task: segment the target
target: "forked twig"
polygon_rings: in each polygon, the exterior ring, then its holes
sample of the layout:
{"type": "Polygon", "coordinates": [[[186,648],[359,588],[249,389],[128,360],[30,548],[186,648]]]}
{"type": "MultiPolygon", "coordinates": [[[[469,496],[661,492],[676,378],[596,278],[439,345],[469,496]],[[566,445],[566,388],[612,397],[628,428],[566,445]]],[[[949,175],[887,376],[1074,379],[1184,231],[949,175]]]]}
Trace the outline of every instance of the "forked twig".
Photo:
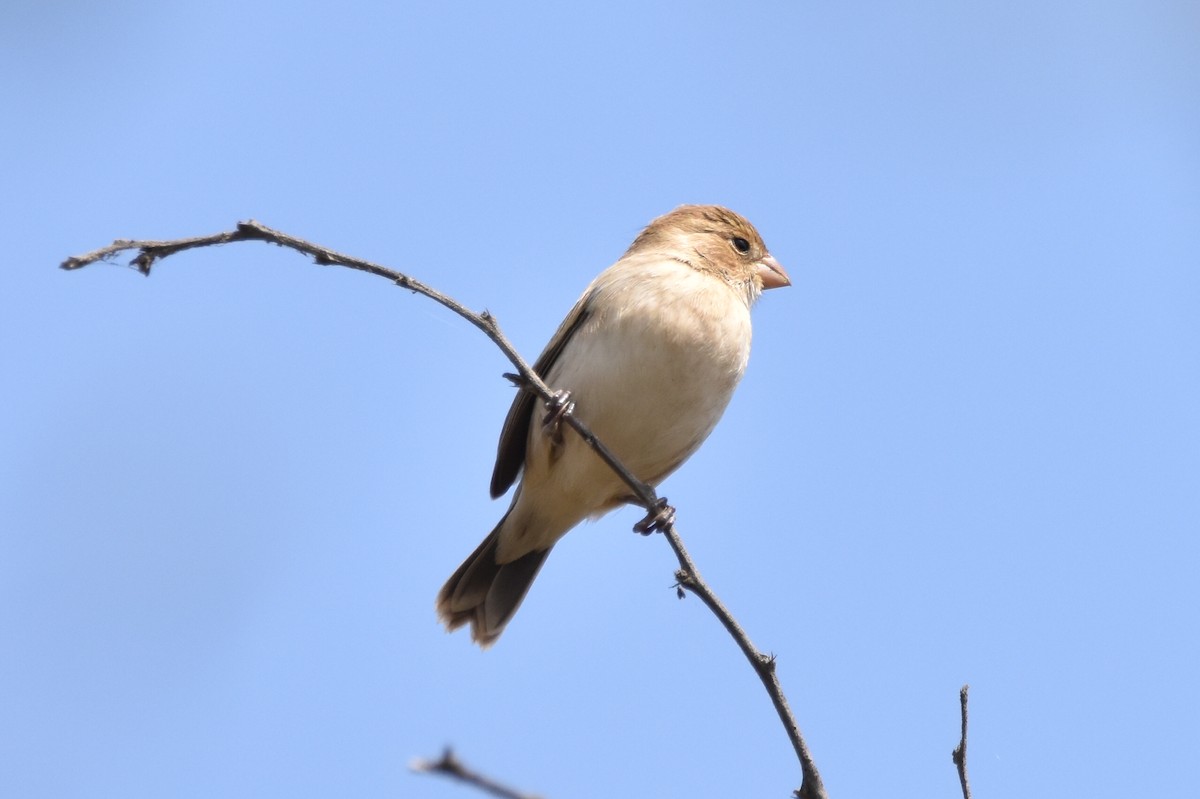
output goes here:
{"type": "MultiPolygon", "coordinates": [[[[486,311],[477,313],[421,282],[389,268],[332,250],[269,228],[254,221],[240,222],[234,230],[206,236],[164,241],[143,241],[121,240],[83,255],[67,258],[60,266],[71,271],[101,261],[112,261],[118,254],[134,250],[138,251],[130,263],[146,276],[157,261],[182,251],[243,241],[260,241],[288,248],[309,255],[319,265],[339,265],[383,277],[397,285],[423,295],[446,307],[478,328],[496,344],[517,370],[522,388],[531,391],[545,403],[553,404],[555,395],[519,354],[503,334],[494,318],[486,311]]],[[[775,658],[758,650],[732,615],[704,581],[679,536],[670,513],[662,513],[646,527],[663,533],[681,566],[676,575],[680,588],[696,594],[714,614],[734,639],[764,685],[796,753],[802,772],[802,786],[793,793],[799,799],[828,799],[817,769],[788,704],[775,671],[775,658]]],[[[638,503],[650,512],[661,511],[666,508],[652,487],[642,482],[624,466],[575,413],[565,413],[560,417],[582,437],[631,490],[638,503]]]]}

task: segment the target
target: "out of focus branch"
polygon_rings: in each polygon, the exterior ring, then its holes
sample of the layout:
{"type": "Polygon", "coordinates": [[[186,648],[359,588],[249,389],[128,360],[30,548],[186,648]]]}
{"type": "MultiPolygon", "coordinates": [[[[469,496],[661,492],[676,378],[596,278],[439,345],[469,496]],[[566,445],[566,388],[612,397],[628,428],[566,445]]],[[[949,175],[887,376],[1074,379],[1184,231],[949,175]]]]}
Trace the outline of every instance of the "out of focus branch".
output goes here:
{"type": "Polygon", "coordinates": [[[420,773],[438,774],[474,787],[486,793],[506,799],[542,799],[536,795],[523,793],[499,783],[484,775],[467,768],[448,747],[437,761],[423,760],[415,760],[410,765],[411,770],[420,773]]]}
{"type": "MultiPolygon", "coordinates": [[[[246,241],[260,241],[291,249],[309,256],[319,265],[343,266],[383,277],[397,285],[423,295],[446,307],[478,328],[496,344],[518,371],[517,383],[525,390],[531,391],[550,407],[555,402],[555,395],[519,354],[503,334],[494,318],[486,311],[477,314],[455,300],[408,276],[386,267],[332,250],[269,228],[254,221],[240,222],[234,230],[205,236],[163,241],[118,240],[107,246],[82,255],[67,258],[60,266],[72,271],[101,261],[111,261],[122,252],[137,251],[129,263],[147,276],[157,261],[186,250],[246,241]]],[[[797,755],[802,774],[802,786],[793,793],[800,799],[828,799],[817,769],[788,704],[775,671],[775,658],[758,650],[736,620],[703,579],[675,529],[673,515],[652,487],[641,481],[624,466],[592,432],[576,413],[565,413],[562,417],[614,471],[631,490],[638,503],[652,514],[659,513],[652,523],[637,529],[662,531],[681,565],[676,575],[680,587],[697,595],[714,614],[734,639],[764,685],[797,755]]]]}

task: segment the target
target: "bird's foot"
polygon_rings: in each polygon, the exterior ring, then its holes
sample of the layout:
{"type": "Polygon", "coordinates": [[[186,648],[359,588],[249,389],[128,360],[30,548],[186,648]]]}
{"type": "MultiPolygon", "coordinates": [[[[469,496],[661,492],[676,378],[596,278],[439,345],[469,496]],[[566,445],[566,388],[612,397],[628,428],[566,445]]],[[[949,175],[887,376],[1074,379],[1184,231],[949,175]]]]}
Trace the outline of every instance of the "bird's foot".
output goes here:
{"type": "Polygon", "coordinates": [[[646,516],[641,521],[634,525],[634,531],[643,535],[649,535],[655,532],[660,532],[668,526],[673,525],[675,518],[675,509],[668,504],[665,497],[660,497],[648,511],[646,516]]]}
{"type": "Polygon", "coordinates": [[[543,427],[554,444],[561,445],[563,440],[561,427],[563,419],[573,413],[575,404],[571,399],[571,393],[567,390],[559,390],[553,393],[551,400],[546,401],[547,413],[543,420],[543,427]]]}

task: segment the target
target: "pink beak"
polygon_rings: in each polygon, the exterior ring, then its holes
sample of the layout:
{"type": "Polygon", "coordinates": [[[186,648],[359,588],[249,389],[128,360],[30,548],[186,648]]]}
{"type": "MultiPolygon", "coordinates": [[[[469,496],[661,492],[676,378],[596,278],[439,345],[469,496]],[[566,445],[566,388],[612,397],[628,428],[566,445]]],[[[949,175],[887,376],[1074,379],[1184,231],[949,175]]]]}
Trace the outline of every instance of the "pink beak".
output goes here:
{"type": "Polygon", "coordinates": [[[792,282],[783,268],[772,256],[768,255],[758,262],[757,271],[762,281],[764,290],[769,289],[790,286],[792,282]]]}

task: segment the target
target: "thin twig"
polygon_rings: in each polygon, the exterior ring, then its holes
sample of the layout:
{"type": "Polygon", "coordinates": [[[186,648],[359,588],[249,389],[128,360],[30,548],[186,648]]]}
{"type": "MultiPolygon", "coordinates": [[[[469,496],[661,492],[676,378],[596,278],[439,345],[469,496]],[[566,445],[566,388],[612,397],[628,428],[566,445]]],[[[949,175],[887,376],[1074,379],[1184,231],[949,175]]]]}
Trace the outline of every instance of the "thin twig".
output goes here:
{"type": "MultiPolygon", "coordinates": [[[[292,249],[311,256],[316,264],[343,266],[383,277],[397,285],[423,295],[446,307],[478,328],[494,342],[517,369],[524,389],[533,391],[544,403],[553,400],[553,394],[506,338],[489,312],[476,313],[450,297],[417,280],[395,270],[329,249],[275,230],[252,220],[238,223],[235,230],[206,236],[166,241],[116,240],[110,245],[79,256],[68,257],[60,266],[67,270],[75,270],[102,261],[111,261],[117,254],[133,250],[139,251],[129,263],[147,277],[156,261],[182,251],[243,241],[261,241],[292,249]]],[[[652,503],[656,498],[653,491],[630,472],[596,438],[584,424],[572,415],[566,415],[567,421],[600,455],[635,492],[645,502],[652,503]]]]}
{"type": "Polygon", "coordinates": [[[446,748],[440,758],[436,761],[424,760],[415,760],[409,765],[413,772],[439,774],[464,783],[503,799],[542,799],[536,795],[523,793],[499,783],[484,775],[469,769],[460,761],[450,748],[446,748]]]}
{"type": "MultiPolygon", "coordinates": [[[[423,295],[446,307],[478,328],[496,344],[519,372],[521,388],[531,391],[545,403],[552,403],[556,397],[509,342],[489,312],[475,313],[455,300],[404,274],[371,262],[343,254],[272,229],[254,221],[240,222],[235,230],[207,236],[165,241],[141,241],[121,240],[83,255],[68,258],[60,266],[71,271],[101,261],[111,261],[119,253],[138,250],[130,264],[147,276],[156,261],[186,250],[243,241],[261,241],[292,249],[311,256],[318,265],[340,265],[386,278],[395,284],[423,295]]],[[[822,781],[788,704],[775,670],[775,658],[758,650],[733,616],[704,581],[678,535],[670,513],[666,513],[651,528],[662,531],[681,565],[676,575],[680,587],[697,595],[714,614],[734,639],[758,675],[769,695],[797,755],[802,771],[802,786],[793,793],[799,799],[828,799],[822,781]]],[[[616,458],[576,413],[565,413],[563,418],[628,486],[640,505],[651,512],[665,508],[654,489],[639,479],[616,458]]]]}
{"type": "Polygon", "coordinates": [[[757,649],[737,620],[700,576],[698,570],[673,526],[668,524],[663,533],[681,566],[676,575],[679,586],[697,595],[720,621],[740,648],[760,679],[770,698],[792,744],[802,770],[802,785],[792,794],[798,799],[828,799],[817,768],[788,703],[776,671],[776,658],[757,649]]]}
{"type": "Polygon", "coordinates": [[[969,685],[964,685],[960,690],[961,726],[961,735],[959,743],[952,753],[953,762],[956,764],[964,799],[972,799],[967,770],[968,703],[968,697],[969,685]]]}

